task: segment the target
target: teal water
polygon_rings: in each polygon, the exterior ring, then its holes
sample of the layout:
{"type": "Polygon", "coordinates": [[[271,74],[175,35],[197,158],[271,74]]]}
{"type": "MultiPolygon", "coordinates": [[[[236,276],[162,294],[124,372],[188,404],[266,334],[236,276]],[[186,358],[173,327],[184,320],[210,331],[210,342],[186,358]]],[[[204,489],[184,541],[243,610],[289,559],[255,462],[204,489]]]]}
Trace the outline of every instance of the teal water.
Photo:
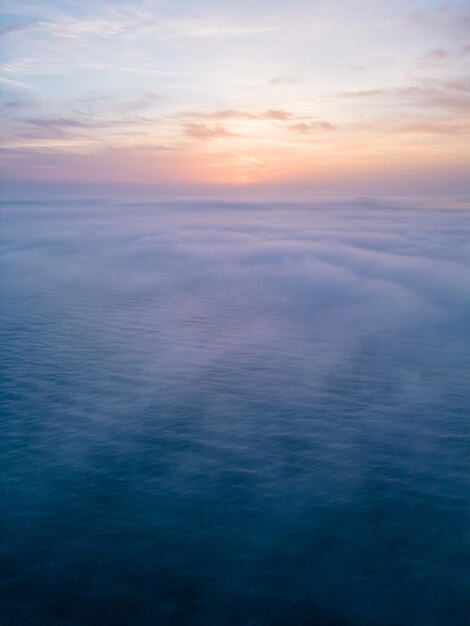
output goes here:
{"type": "Polygon", "coordinates": [[[466,569],[468,561],[468,420],[470,413],[470,212],[403,210],[379,207],[179,203],[148,205],[90,203],[6,205],[2,210],[2,414],[1,429],[2,625],[283,626],[464,626],[468,616],[466,569]]]}

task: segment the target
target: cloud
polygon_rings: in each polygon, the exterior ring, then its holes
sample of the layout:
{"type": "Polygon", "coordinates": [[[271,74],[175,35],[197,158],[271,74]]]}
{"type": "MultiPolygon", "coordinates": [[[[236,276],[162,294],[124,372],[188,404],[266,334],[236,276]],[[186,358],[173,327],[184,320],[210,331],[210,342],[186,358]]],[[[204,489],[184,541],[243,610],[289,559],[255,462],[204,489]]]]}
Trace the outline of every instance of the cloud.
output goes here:
{"type": "Polygon", "coordinates": [[[30,18],[20,14],[6,13],[0,13],[0,37],[17,31],[25,30],[36,24],[38,20],[30,19],[30,18]]]}
{"type": "MultiPolygon", "coordinates": [[[[268,109],[259,113],[254,113],[242,110],[231,109],[208,112],[193,112],[185,113],[182,118],[187,117],[204,120],[206,123],[185,123],[183,126],[185,134],[198,139],[207,139],[221,137],[240,136],[230,131],[224,126],[220,124],[210,125],[206,121],[218,120],[222,121],[231,120],[265,121],[280,122],[290,122],[294,120],[306,120],[304,116],[300,117],[296,116],[291,112],[283,109],[268,109]]],[[[288,128],[291,132],[302,133],[329,131],[333,130],[337,127],[326,121],[318,120],[320,121],[304,121],[289,125],[288,128]]]]}
{"type": "Polygon", "coordinates": [[[459,47],[455,49],[445,48],[437,48],[429,50],[424,57],[425,61],[438,62],[443,62],[451,60],[461,60],[470,55],[470,44],[459,47]]]}
{"type": "Polygon", "coordinates": [[[286,121],[294,119],[298,119],[291,112],[281,109],[269,109],[259,113],[255,113],[243,110],[233,109],[228,109],[224,110],[203,112],[188,112],[183,114],[183,117],[190,117],[208,120],[261,120],[286,121]]]}
{"type": "Polygon", "coordinates": [[[418,107],[422,109],[427,108],[445,109],[460,112],[468,112],[470,108],[470,79],[466,76],[451,80],[443,81],[423,79],[417,81],[413,84],[402,86],[394,86],[383,88],[336,93],[332,97],[350,99],[374,98],[393,101],[400,105],[418,107]]]}
{"type": "Polygon", "coordinates": [[[449,50],[441,48],[439,48],[431,50],[427,53],[425,58],[432,61],[439,61],[446,60],[452,56],[452,54],[449,50]]]}
{"type": "Polygon", "coordinates": [[[36,90],[36,88],[30,84],[25,82],[12,79],[5,77],[0,77],[0,82],[2,82],[13,87],[16,87],[24,89],[32,90],[36,90]]]}
{"type": "Polygon", "coordinates": [[[312,122],[303,122],[292,125],[289,126],[289,131],[304,134],[317,131],[331,131],[336,129],[337,127],[329,122],[323,121],[316,121],[312,122]]]}
{"type": "Polygon", "coordinates": [[[466,113],[470,112],[470,79],[466,77],[449,81],[425,83],[419,86],[403,91],[403,95],[411,101],[422,107],[440,108],[462,113],[466,113]]]}
{"type": "Polygon", "coordinates": [[[260,115],[260,119],[272,120],[283,121],[289,120],[293,118],[293,114],[287,111],[280,109],[274,109],[265,111],[260,115]]]}
{"type": "Polygon", "coordinates": [[[276,76],[269,81],[270,86],[271,85],[285,85],[296,82],[295,79],[290,77],[283,74],[279,74],[279,76],[276,76]]]}
{"type": "Polygon", "coordinates": [[[18,97],[14,97],[10,96],[10,99],[5,100],[2,102],[0,102],[0,108],[4,110],[4,111],[8,111],[12,112],[14,111],[26,109],[34,106],[34,101],[30,99],[26,98],[18,97]]]}
{"type": "Polygon", "coordinates": [[[460,48],[458,52],[459,56],[466,56],[470,55],[470,44],[467,44],[460,48]]]}
{"type": "Polygon", "coordinates": [[[127,32],[134,22],[128,18],[112,19],[104,17],[94,17],[89,19],[71,18],[56,22],[49,22],[45,25],[50,34],[56,37],[66,39],[84,39],[94,37],[102,37],[109,38],[127,32]]]}
{"type": "Polygon", "coordinates": [[[413,122],[402,126],[399,130],[399,132],[415,134],[446,135],[454,135],[461,136],[469,132],[470,128],[470,122],[466,123],[447,121],[423,121],[419,122],[413,122]]]}
{"type": "Polygon", "coordinates": [[[80,119],[72,118],[17,118],[18,122],[30,124],[39,128],[46,130],[57,130],[64,131],[76,129],[95,129],[118,128],[124,128],[130,126],[140,126],[145,127],[149,125],[155,125],[156,121],[154,118],[140,117],[126,117],[111,119],[104,119],[98,116],[96,117],[91,116],[87,117],[82,116],[80,119]]]}
{"type": "Polygon", "coordinates": [[[208,112],[188,112],[183,115],[183,117],[188,117],[209,120],[254,120],[259,119],[258,115],[246,111],[231,109],[223,110],[208,112]]]}
{"type": "Polygon", "coordinates": [[[190,137],[202,140],[206,140],[216,138],[222,138],[235,137],[240,136],[235,133],[230,132],[226,127],[220,124],[216,124],[211,126],[206,124],[192,123],[187,123],[183,125],[184,134],[190,137]]]}
{"type": "Polygon", "coordinates": [[[445,21],[452,33],[457,36],[461,36],[466,37],[470,36],[470,11],[459,12],[455,11],[449,10],[444,12],[444,16],[445,21]]]}
{"type": "Polygon", "coordinates": [[[406,18],[407,23],[414,28],[417,28],[449,37],[455,40],[463,39],[467,38],[470,33],[470,11],[456,11],[449,5],[442,5],[438,10],[426,12],[418,11],[410,13],[406,18]]]}
{"type": "Polygon", "coordinates": [[[273,27],[264,25],[253,25],[237,24],[225,19],[216,20],[212,17],[162,16],[161,12],[157,12],[148,5],[144,8],[138,8],[130,6],[103,10],[100,15],[95,14],[89,17],[65,17],[57,16],[58,19],[45,22],[44,26],[51,35],[60,38],[69,39],[118,38],[133,42],[142,38],[157,37],[167,40],[184,38],[205,39],[225,39],[229,38],[257,36],[274,31],[273,27]]]}
{"type": "Polygon", "coordinates": [[[163,99],[161,95],[153,92],[146,92],[129,102],[123,103],[119,108],[124,111],[138,111],[150,108],[156,104],[161,103],[163,99]]]}
{"type": "Polygon", "coordinates": [[[340,92],[335,94],[334,93],[335,97],[342,98],[373,98],[382,96],[388,94],[388,90],[380,88],[374,88],[374,89],[351,91],[340,92]]]}
{"type": "Polygon", "coordinates": [[[466,93],[466,94],[470,95],[470,76],[466,76],[459,79],[454,79],[440,84],[444,87],[453,90],[466,93]]]}
{"type": "Polygon", "coordinates": [[[294,79],[288,76],[282,74],[275,77],[269,81],[269,84],[274,85],[280,85],[294,83],[295,81],[294,79]]]}
{"type": "MultiPolygon", "coordinates": [[[[48,129],[52,129],[83,128],[90,127],[90,124],[73,119],[61,118],[53,119],[25,118],[24,121],[35,126],[42,128],[48,129]]],[[[93,123],[91,126],[94,127],[93,123]]]]}

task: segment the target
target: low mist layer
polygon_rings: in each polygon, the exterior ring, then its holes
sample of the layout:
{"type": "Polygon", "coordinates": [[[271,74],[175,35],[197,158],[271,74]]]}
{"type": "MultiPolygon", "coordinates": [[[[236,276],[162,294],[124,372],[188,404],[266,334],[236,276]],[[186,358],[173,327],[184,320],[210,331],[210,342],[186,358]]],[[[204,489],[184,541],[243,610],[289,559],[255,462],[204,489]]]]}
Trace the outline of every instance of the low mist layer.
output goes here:
{"type": "Polygon", "coordinates": [[[394,209],[374,205],[324,206],[185,202],[166,204],[26,204],[3,207],[2,256],[3,427],[2,434],[4,600],[1,619],[4,624],[83,624],[188,625],[463,626],[466,617],[465,558],[468,543],[464,440],[470,405],[468,382],[470,370],[470,213],[463,211],[394,209]]]}

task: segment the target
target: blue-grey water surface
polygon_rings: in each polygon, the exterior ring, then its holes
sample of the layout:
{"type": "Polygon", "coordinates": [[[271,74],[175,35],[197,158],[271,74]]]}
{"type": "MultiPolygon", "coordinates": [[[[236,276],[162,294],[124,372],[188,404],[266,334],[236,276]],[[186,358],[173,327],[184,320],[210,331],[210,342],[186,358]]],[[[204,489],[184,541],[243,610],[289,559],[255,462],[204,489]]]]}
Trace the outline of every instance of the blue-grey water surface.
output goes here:
{"type": "Polygon", "coordinates": [[[2,625],[258,626],[462,626],[468,622],[468,492],[465,439],[470,411],[470,212],[351,206],[313,206],[212,203],[109,204],[86,202],[4,206],[2,222],[2,411],[1,434],[2,625]]]}

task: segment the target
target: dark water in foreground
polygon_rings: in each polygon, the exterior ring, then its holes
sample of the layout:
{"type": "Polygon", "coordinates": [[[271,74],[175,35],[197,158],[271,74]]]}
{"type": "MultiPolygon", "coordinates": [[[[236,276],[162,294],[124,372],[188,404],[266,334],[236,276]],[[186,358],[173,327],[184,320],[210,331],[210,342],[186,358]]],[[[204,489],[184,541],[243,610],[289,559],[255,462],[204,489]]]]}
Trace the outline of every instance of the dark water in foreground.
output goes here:
{"type": "Polygon", "coordinates": [[[464,626],[469,611],[465,582],[468,548],[465,434],[470,410],[470,212],[342,208],[260,207],[192,204],[167,207],[21,206],[4,208],[2,230],[2,412],[1,435],[2,625],[280,626],[285,625],[364,626],[464,626]]]}

